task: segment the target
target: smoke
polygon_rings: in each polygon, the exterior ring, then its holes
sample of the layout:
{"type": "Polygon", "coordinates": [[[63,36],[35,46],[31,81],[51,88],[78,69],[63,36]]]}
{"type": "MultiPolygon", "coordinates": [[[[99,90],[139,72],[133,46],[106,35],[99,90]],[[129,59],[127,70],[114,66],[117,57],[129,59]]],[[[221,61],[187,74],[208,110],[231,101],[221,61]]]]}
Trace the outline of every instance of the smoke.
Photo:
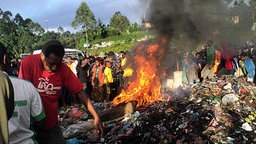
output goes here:
{"type": "Polygon", "coordinates": [[[186,51],[190,52],[196,49],[200,50],[201,46],[207,42],[207,40],[213,40],[215,45],[220,47],[220,42],[226,42],[231,44],[236,45],[242,42],[245,42],[247,37],[243,37],[240,35],[248,35],[248,32],[251,31],[250,26],[253,23],[250,23],[251,16],[245,16],[249,14],[248,8],[242,8],[240,5],[240,9],[236,9],[230,6],[226,1],[222,0],[152,0],[148,1],[144,0],[140,2],[146,3],[149,7],[146,14],[146,18],[152,25],[152,29],[159,37],[163,36],[167,38],[169,42],[166,46],[165,51],[165,56],[162,65],[177,65],[175,64],[177,53],[182,53],[186,51]],[[233,18],[237,15],[243,17],[239,24],[234,24],[233,18]]]}
{"type": "MultiPolygon", "coordinates": [[[[242,38],[242,34],[247,34],[251,29],[250,25],[252,24],[250,20],[252,17],[249,15],[248,8],[238,9],[234,7],[230,7],[230,4],[223,0],[140,0],[148,9],[145,15],[146,21],[150,22],[152,26],[150,30],[154,32],[160,40],[162,38],[166,39],[166,45],[161,45],[164,49],[164,55],[160,62],[158,69],[159,76],[166,71],[167,71],[171,74],[170,70],[176,71],[179,65],[179,70],[182,70],[181,63],[177,63],[177,60],[184,59],[183,54],[184,52],[188,52],[201,50],[201,46],[205,44],[209,40],[213,40],[214,44],[221,48],[221,42],[225,42],[234,45],[245,42],[246,37],[242,38]],[[242,17],[242,18],[238,25],[234,23],[233,18],[237,15],[242,17]]],[[[138,46],[136,45],[131,52],[134,55],[139,55],[148,59],[152,59],[153,56],[146,53],[147,46],[148,46],[156,42],[154,41],[144,42],[144,49],[137,51],[138,46]]],[[[136,68],[136,62],[133,58],[129,58],[135,70],[136,68]]],[[[160,59],[157,56],[156,59],[160,59]]]]}
{"type": "Polygon", "coordinates": [[[248,37],[244,36],[249,34],[251,30],[252,22],[252,17],[248,7],[248,5],[231,6],[227,1],[221,0],[157,0],[146,1],[144,0],[140,2],[147,3],[144,5],[149,5],[149,7],[146,14],[146,18],[150,21],[153,26],[153,30],[160,35],[166,35],[170,40],[176,48],[182,49],[186,49],[190,50],[205,42],[210,39],[219,44],[222,41],[227,41],[234,44],[237,44],[248,40],[248,37]],[[234,16],[239,16],[243,18],[240,20],[239,24],[234,24],[234,16]],[[243,38],[241,38],[241,34],[243,34],[243,38]]]}
{"type": "Polygon", "coordinates": [[[190,50],[194,48],[202,41],[207,41],[207,39],[214,39],[214,31],[215,34],[219,33],[222,26],[220,23],[221,15],[225,15],[227,5],[221,0],[195,0],[191,1],[185,0],[158,0],[156,1],[151,1],[149,11],[148,9],[147,15],[155,30],[159,35],[166,35],[175,47],[179,49],[186,49],[190,50]]]}

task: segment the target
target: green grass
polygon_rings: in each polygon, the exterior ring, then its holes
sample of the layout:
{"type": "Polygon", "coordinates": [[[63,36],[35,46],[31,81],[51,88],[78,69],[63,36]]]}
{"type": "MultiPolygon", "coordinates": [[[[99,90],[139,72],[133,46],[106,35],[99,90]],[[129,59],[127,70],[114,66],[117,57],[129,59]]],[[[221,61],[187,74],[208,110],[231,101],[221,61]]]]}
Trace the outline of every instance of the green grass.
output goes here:
{"type": "Polygon", "coordinates": [[[108,47],[101,48],[95,49],[89,49],[88,48],[87,53],[90,53],[92,55],[98,55],[101,51],[106,52],[112,51],[118,53],[121,51],[125,51],[123,52],[127,51],[131,50],[131,49],[136,42],[132,42],[128,43],[120,43],[116,44],[116,43],[108,47]]]}
{"type": "Polygon", "coordinates": [[[91,42],[92,46],[93,45],[103,42],[116,41],[127,41],[127,42],[135,40],[140,39],[148,35],[147,33],[143,32],[135,32],[137,33],[132,33],[130,34],[124,33],[120,35],[117,36],[113,36],[102,39],[97,39],[91,42]]]}
{"type": "Polygon", "coordinates": [[[94,45],[98,43],[104,42],[108,42],[110,41],[115,42],[112,45],[107,47],[95,49],[87,49],[86,51],[92,55],[97,55],[102,51],[107,52],[112,51],[118,53],[121,51],[129,51],[138,40],[143,38],[151,34],[143,32],[137,32],[135,33],[127,34],[127,33],[117,36],[108,37],[104,39],[98,39],[91,42],[92,45],[94,45]]]}

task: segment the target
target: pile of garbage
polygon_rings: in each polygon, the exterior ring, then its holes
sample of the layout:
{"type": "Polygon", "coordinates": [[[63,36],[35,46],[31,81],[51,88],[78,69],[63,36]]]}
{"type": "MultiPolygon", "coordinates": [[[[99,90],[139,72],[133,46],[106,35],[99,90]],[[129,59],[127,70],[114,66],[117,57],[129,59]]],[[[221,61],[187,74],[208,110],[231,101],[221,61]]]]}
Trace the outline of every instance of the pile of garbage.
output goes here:
{"type": "MultiPolygon", "coordinates": [[[[69,144],[90,143],[124,143],[128,144],[139,143],[161,143],[165,144],[172,143],[256,143],[256,87],[248,84],[244,78],[236,78],[229,76],[224,78],[218,79],[217,78],[209,80],[196,84],[191,87],[183,87],[171,92],[165,92],[164,95],[170,95],[169,101],[159,101],[145,107],[137,108],[133,113],[125,115],[119,118],[103,122],[105,127],[105,135],[101,139],[93,126],[93,121],[91,116],[82,106],[78,107],[71,107],[60,110],[60,121],[64,136],[69,144]]],[[[95,103],[96,109],[100,111],[110,108],[111,103],[95,103]]]]}

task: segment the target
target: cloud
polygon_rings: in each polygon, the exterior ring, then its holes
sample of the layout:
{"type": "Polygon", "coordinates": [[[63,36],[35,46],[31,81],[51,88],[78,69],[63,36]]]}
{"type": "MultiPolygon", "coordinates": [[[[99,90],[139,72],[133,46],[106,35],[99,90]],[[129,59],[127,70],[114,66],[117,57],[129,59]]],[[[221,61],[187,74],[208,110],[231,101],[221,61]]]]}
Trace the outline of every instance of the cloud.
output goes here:
{"type": "MultiPolygon", "coordinates": [[[[38,22],[44,29],[54,29],[60,27],[70,27],[71,30],[71,23],[74,19],[76,10],[84,0],[67,1],[59,0],[45,0],[41,1],[29,0],[1,0],[1,9],[4,11],[11,11],[14,16],[18,13],[24,18],[31,18],[34,22],[38,22]]],[[[131,0],[127,1],[121,0],[86,0],[86,2],[94,14],[97,19],[101,19],[102,23],[108,24],[110,19],[115,12],[120,11],[124,15],[128,17],[131,22],[136,22],[140,23],[145,9],[140,5],[139,0],[131,0]]]]}

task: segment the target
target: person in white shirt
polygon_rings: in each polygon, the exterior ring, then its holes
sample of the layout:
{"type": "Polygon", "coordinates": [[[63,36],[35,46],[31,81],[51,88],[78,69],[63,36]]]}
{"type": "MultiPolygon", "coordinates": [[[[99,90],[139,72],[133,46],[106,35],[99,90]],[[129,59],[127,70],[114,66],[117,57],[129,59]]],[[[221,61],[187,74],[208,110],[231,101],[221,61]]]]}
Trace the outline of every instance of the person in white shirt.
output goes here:
{"type": "Polygon", "coordinates": [[[34,133],[31,124],[33,122],[37,122],[42,121],[45,117],[45,115],[42,103],[41,98],[33,84],[27,81],[17,78],[13,77],[9,77],[13,85],[14,89],[14,106],[15,106],[13,115],[9,121],[8,120],[9,136],[9,143],[12,144],[23,144],[21,143],[28,144],[32,144],[37,143],[34,137],[34,133]]]}
{"type": "Polygon", "coordinates": [[[77,76],[77,69],[78,61],[77,60],[72,58],[71,56],[67,56],[66,61],[67,65],[76,76],[77,76]]]}
{"type": "MultiPolygon", "coordinates": [[[[34,86],[31,82],[20,79],[16,77],[13,77],[9,76],[10,79],[14,89],[14,111],[12,116],[9,120],[8,122],[9,134],[9,143],[12,144],[32,144],[37,143],[34,137],[35,135],[33,131],[32,126],[31,124],[35,124],[36,123],[40,125],[43,125],[45,115],[40,95],[39,94],[34,86]]],[[[6,61],[6,49],[0,42],[0,58],[4,61],[6,61]]],[[[0,64],[0,71],[4,71],[4,64],[0,64]]]]}

